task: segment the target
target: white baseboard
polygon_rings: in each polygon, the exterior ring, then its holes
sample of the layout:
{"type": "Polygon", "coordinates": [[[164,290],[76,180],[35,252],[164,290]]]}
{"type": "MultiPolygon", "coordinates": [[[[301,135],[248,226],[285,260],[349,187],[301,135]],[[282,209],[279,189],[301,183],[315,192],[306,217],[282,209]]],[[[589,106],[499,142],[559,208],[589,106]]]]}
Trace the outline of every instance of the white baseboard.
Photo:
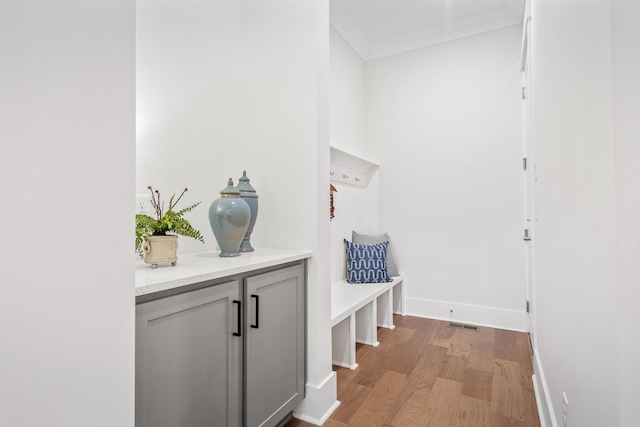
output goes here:
{"type": "Polygon", "coordinates": [[[518,331],[526,331],[526,311],[522,311],[483,306],[479,306],[441,301],[407,297],[405,300],[406,310],[406,314],[421,317],[444,320],[451,320],[462,323],[504,329],[518,331]],[[450,310],[454,310],[452,316],[450,310]]]}
{"type": "Polygon", "coordinates": [[[544,392],[541,391],[541,387],[539,386],[537,377],[534,373],[532,376],[532,380],[536,402],[537,409],[540,423],[540,427],[547,427],[546,419],[544,415],[545,415],[545,411],[544,400],[543,401],[544,396],[544,392]]]}
{"type": "Polygon", "coordinates": [[[557,427],[555,415],[552,402],[550,398],[550,394],[539,357],[537,351],[534,351],[533,362],[534,367],[533,382],[538,411],[541,427],[557,427]]]}
{"type": "Polygon", "coordinates": [[[337,398],[337,375],[334,371],[318,385],[314,385],[307,383],[305,387],[305,399],[295,408],[293,416],[296,418],[309,423],[320,426],[326,421],[340,404],[337,398]]]}

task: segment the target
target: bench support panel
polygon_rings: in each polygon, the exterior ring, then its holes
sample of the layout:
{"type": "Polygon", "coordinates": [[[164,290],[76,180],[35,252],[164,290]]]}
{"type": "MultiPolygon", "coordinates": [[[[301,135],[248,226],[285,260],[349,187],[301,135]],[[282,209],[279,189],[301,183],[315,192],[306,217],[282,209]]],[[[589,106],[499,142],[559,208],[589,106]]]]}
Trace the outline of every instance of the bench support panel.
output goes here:
{"type": "Polygon", "coordinates": [[[404,284],[401,280],[397,285],[392,288],[393,298],[393,312],[404,316],[406,315],[405,311],[404,290],[404,284]]]}
{"type": "Polygon", "coordinates": [[[371,301],[355,313],[356,333],[356,342],[377,347],[379,344],[377,340],[377,327],[376,323],[377,315],[377,305],[375,301],[371,301]]]}
{"type": "Polygon", "coordinates": [[[351,369],[356,369],[358,365],[355,360],[355,316],[352,315],[346,318],[332,328],[332,363],[335,365],[351,369]]]}
{"type": "Polygon", "coordinates": [[[388,290],[382,294],[377,298],[377,326],[384,327],[390,329],[394,329],[395,327],[393,323],[393,295],[392,290],[388,290]]]}

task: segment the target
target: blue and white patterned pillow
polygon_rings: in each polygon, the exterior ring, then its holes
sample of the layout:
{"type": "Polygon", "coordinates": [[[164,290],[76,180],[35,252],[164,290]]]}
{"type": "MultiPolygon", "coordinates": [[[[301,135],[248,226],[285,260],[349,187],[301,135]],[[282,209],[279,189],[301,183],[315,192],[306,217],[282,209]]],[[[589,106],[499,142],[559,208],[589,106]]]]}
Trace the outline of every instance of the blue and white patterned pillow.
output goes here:
{"type": "Polygon", "coordinates": [[[347,283],[379,283],[390,282],[393,280],[388,274],[386,259],[389,242],[388,241],[373,245],[366,245],[356,244],[344,239],[344,243],[346,251],[347,283]]]}

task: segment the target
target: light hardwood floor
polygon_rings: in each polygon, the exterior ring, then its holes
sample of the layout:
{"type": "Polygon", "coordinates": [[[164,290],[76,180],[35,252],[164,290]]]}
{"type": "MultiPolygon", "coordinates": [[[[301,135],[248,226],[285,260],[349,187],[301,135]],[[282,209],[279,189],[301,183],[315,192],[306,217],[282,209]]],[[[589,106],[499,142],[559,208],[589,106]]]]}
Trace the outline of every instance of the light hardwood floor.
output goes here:
{"type": "MultiPolygon", "coordinates": [[[[394,315],[395,330],[378,328],[379,347],[358,345],[357,360],[360,365],[355,371],[334,366],[338,379],[338,399],[342,403],[323,426],[409,427],[414,426],[445,427],[540,427],[532,382],[532,359],[528,334],[504,330],[480,327],[478,331],[450,328],[449,322],[406,316],[394,315]]],[[[309,427],[313,425],[293,418],[285,427],[309,427]]]]}

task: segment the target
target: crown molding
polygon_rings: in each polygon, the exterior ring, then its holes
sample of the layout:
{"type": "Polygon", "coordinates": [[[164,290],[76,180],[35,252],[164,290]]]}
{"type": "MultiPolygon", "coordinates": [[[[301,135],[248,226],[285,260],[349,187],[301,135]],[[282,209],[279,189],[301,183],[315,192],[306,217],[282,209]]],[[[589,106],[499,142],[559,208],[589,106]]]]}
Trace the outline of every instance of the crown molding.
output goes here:
{"type": "Polygon", "coordinates": [[[363,60],[367,61],[404,52],[496,30],[518,24],[522,22],[524,1],[519,0],[508,0],[507,7],[467,19],[455,21],[436,27],[395,37],[379,43],[371,43],[357,26],[351,17],[344,9],[337,0],[330,0],[330,22],[333,27],[351,46],[360,56],[363,60]]]}

